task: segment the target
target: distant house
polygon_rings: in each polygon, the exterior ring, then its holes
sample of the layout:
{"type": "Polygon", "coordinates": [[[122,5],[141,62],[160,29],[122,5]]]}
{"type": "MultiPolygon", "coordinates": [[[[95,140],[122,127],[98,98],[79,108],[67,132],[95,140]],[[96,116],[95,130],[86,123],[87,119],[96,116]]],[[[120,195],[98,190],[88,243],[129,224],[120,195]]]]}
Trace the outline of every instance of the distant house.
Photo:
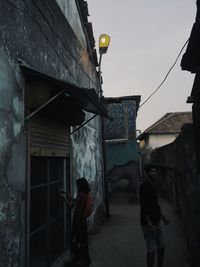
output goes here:
{"type": "Polygon", "coordinates": [[[186,123],[191,123],[192,121],[192,112],[170,112],[168,113],[167,113],[151,126],[144,131],[141,135],[139,135],[137,139],[140,141],[140,146],[141,150],[145,151],[149,151],[156,148],[166,145],[174,141],[181,131],[181,127],[186,123]]]}
{"type": "Polygon", "coordinates": [[[113,118],[113,122],[105,119],[104,129],[106,144],[107,172],[109,187],[109,193],[117,192],[121,191],[122,192],[137,193],[138,165],[138,149],[136,137],[136,118],[139,105],[140,101],[140,96],[125,96],[121,97],[111,97],[105,98],[106,106],[109,113],[113,118]]]}

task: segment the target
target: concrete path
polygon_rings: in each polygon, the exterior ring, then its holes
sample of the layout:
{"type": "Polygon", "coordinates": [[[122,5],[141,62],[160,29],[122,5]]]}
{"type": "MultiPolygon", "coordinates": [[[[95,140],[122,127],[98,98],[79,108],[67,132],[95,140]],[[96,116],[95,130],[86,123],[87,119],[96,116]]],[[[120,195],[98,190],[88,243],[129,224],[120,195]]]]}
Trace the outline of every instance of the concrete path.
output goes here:
{"type": "MultiPolygon", "coordinates": [[[[122,205],[116,204],[111,206],[111,215],[110,220],[106,221],[100,228],[98,233],[93,236],[90,245],[90,251],[92,262],[91,267],[146,267],[146,261],[145,257],[146,251],[145,244],[139,223],[140,221],[140,212],[139,205],[134,205],[124,204],[122,205]]],[[[170,225],[165,227],[166,237],[166,246],[165,267],[190,267],[186,262],[186,251],[185,244],[182,233],[182,228],[179,220],[173,210],[172,206],[162,199],[160,202],[162,209],[166,216],[166,217],[170,219],[170,225]]]]}

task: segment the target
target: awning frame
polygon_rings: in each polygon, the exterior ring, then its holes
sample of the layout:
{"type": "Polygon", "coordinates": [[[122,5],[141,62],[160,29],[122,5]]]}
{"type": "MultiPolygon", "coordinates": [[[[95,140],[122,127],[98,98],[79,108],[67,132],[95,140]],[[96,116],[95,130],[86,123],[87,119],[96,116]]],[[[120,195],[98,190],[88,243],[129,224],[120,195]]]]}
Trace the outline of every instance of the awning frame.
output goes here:
{"type": "Polygon", "coordinates": [[[79,126],[78,125],[78,129],[77,127],[74,131],[70,132],[70,135],[74,134],[76,132],[80,129],[90,121],[95,118],[98,114],[96,114],[89,119],[83,123],[79,126]]]}
{"type": "Polygon", "coordinates": [[[109,118],[106,108],[99,97],[94,89],[83,88],[76,85],[63,80],[59,79],[56,78],[46,74],[39,71],[34,68],[30,67],[27,63],[20,59],[18,59],[19,65],[22,71],[23,72],[31,77],[38,77],[42,79],[40,80],[46,80],[51,83],[57,85],[62,90],[58,92],[58,93],[48,100],[40,107],[27,116],[27,119],[29,119],[59,96],[65,93],[74,100],[79,106],[79,107],[85,111],[105,117],[109,118]],[[79,95],[77,96],[77,98],[75,94],[79,95]]]}
{"type": "Polygon", "coordinates": [[[55,95],[51,98],[48,100],[38,108],[27,116],[26,119],[28,120],[41,110],[50,103],[54,100],[59,96],[65,92],[64,88],[63,90],[62,90],[55,95]]]}

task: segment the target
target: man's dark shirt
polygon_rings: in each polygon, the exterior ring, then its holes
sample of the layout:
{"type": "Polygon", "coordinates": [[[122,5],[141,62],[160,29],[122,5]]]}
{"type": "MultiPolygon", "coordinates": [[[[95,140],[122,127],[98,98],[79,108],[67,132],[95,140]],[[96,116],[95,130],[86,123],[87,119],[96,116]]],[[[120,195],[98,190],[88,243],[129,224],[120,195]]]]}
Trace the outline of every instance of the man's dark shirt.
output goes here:
{"type": "Polygon", "coordinates": [[[141,225],[146,226],[148,225],[148,222],[146,216],[148,216],[152,224],[154,225],[158,224],[161,219],[161,210],[158,202],[158,198],[157,187],[152,184],[147,180],[140,186],[140,196],[141,216],[141,225]]]}

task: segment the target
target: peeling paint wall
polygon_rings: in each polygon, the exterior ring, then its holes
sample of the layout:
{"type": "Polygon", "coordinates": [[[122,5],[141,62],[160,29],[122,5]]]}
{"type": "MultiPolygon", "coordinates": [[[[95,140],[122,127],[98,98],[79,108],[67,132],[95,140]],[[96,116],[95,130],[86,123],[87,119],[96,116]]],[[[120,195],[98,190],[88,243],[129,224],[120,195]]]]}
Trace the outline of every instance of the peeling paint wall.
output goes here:
{"type": "MultiPolygon", "coordinates": [[[[67,21],[62,11],[55,0],[32,1],[30,0],[2,0],[0,4],[0,23],[1,27],[0,36],[0,227],[1,231],[0,236],[0,266],[15,267],[27,267],[25,263],[25,208],[26,186],[26,145],[27,145],[24,115],[24,77],[19,68],[18,63],[19,59],[24,61],[34,68],[41,72],[59,79],[88,88],[98,88],[96,68],[91,62],[90,58],[84,44],[84,40],[81,41],[79,37],[83,35],[83,30],[78,34],[73,32],[72,21],[67,21]]],[[[73,153],[71,157],[72,173],[72,185],[75,184],[75,179],[79,176],[85,175],[91,183],[92,187],[92,191],[96,196],[96,209],[102,205],[102,159],[99,121],[99,117],[97,117],[75,134],[72,138],[72,148],[73,153]]],[[[75,11],[75,3],[68,1],[66,5],[70,3],[71,7],[75,11]]],[[[88,113],[86,117],[91,117],[88,113]]],[[[72,16],[71,11],[69,15],[72,16]]]]}
{"type": "Polygon", "coordinates": [[[131,203],[138,201],[139,182],[138,161],[138,148],[136,140],[136,101],[132,99],[133,100],[123,100],[119,103],[113,103],[107,104],[107,108],[110,115],[115,119],[111,122],[105,119],[105,126],[106,150],[107,169],[108,187],[111,201],[115,198],[119,199],[119,196],[122,192],[123,198],[127,199],[131,203]]]}
{"type": "Polygon", "coordinates": [[[114,119],[112,122],[105,118],[105,128],[104,126],[105,132],[106,145],[107,165],[107,171],[111,170],[114,165],[121,165],[125,164],[130,161],[138,161],[138,151],[136,139],[136,100],[124,100],[120,102],[122,103],[117,103],[107,104],[107,108],[109,113],[114,119]]]}
{"type": "MultiPolygon", "coordinates": [[[[75,182],[77,178],[81,177],[85,177],[89,182],[92,190],[92,194],[95,198],[95,206],[96,210],[100,208],[101,209],[103,204],[102,201],[103,198],[102,185],[103,170],[102,165],[103,164],[102,159],[101,133],[99,130],[99,119],[94,119],[89,123],[77,132],[72,135],[73,159],[74,163],[73,172],[73,179],[75,182]]],[[[74,183],[74,192],[76,195],[76,189],[74,183]]]]}
{"type": "Polygon", "coordinates": [[[24,222],[20,221],[24,219],[24,201],[22,197],[25,193],[25,160],[26,156],[24,128],[24,120],[23,89],[17,80],[16,75],[11,64],[8,60],[4,51],[0,48],[0,230],[0,266],[19,266],[20,259],[19,258],[20,242],[22,241],[24,229],[24,222]]]}
{"type": "Polygon", "coordinates": [[[74,83],[80,86],[96,88],[97,84],[96,78],[97,80],[96,68],[92,64],[86,49],[80,42],[69,23],[66,19],[61,9],[55,0],[34,1],[28,0],[7,1],[3,0],[1,3],[1,18],[0,47],[3,47],[9,58],[16,63],[18,58],[26,60],[29,65],[36,68],[40,71],[48,74],[60,79],[74,83]]]}
{"type": "Polygon", "coordinates": [[[79,15],[78,8],[77,10],[76,0],[56,0],[56,1],[60,7],[70,25],[77,36],[80,42],[85,49],[87,46],[86,40],[84,32],[82,28],[81,21],[79,15]]]}

